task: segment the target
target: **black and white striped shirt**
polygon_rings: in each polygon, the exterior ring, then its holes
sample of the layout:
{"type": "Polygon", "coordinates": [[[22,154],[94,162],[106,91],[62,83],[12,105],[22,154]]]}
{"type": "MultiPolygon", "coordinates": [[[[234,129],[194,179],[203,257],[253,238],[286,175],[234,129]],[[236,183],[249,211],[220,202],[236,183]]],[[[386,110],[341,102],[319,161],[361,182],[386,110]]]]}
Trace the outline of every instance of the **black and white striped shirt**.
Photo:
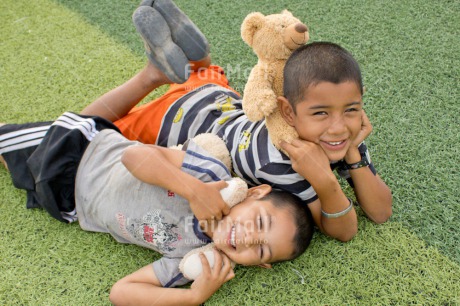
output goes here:
{"type": "MultiPolygon", "coordinates": [[[[173,104],[165,114],[156,143],[162,146],[170,146],[183,143],[188,139],[202,133],[211,133],[216,134],[224,140],[231,154],[234,173],[251,185],[270,184],[272,188],[286,191],[296,195],[308,203],[317,199],[316,193],[307,180],[293,170],[290,159],[284,154],[274,147],[269,137],[265,121],[253,122],[248,120],[242,109],[241,101],[235,93],[225,88],[209,84],[187,94],[173,104]]],[[[363,143],[359,149],[370,160],[368,150],[363,143]]],[[[346,178],[348,173],[339,173],[346,178]]],[[[334,169],[338,164],[330,164],[334,169]]]]}

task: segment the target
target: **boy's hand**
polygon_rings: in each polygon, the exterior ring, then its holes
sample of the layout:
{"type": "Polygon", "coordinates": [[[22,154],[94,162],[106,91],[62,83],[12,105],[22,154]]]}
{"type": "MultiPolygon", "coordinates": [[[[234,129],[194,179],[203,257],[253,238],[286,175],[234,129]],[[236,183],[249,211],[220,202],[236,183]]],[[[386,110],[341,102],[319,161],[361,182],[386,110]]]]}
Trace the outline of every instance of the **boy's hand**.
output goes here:
{"type": "Polygon", "coordinates": [[[197,303],[203,303],[208,299],[226,282],[234,278],[235,275],[232,267],[229,258],[218,250],[213,249],[215,261],[212,270],[207,259],[204,254],[200,253],[200,257],[203,269],[203,271],[199,277],[192,283],[191,288],[193,294],[196,298],[197,303]]]}
{"type": "Polygon", "coordinates": [[[327,155],[320,146],[312,142],[298,139],[294,139],[290,144],[282,140],[280,144],[283,149],[288,153],[291,160],[293,169],[311,183],[313,184],[317,179],[321,177],[320,174],[324,174],[328,176],[332,174],[333,175],[327,155]]]}
{"type": "Polygon", "coordinates": [[[191,209],[194,214],[198,220],[221,220],[223,216],[228,214],[230,210],[229,206],[224,202],[220,193],[220,190],[228,186],[225,181],[218,181],[216,182],[204,183],[200,185],[200,188],[194,191],[194,195],[192,199],[189,200],[191,209]]]}
{"type": "Polygon", "coordinates": [[[356,148],[357,147],[371,134],[373,128],[364,110],[362,110],[362,122],[361,129],[357,136],[353,142],[353,144],[356,148]]]}
{"type": "Polygon", "coordinates": [[[373,128],[364,110],[362,110],[362,122],[361,129],[357,136],[352,142],[351,146],[349,148],[348,152],[346,153],[345,160],[347,163],[351,163],[358,162],[361,158],[358,150],[358,146],[370,135],[373,129],[373,128]]]}

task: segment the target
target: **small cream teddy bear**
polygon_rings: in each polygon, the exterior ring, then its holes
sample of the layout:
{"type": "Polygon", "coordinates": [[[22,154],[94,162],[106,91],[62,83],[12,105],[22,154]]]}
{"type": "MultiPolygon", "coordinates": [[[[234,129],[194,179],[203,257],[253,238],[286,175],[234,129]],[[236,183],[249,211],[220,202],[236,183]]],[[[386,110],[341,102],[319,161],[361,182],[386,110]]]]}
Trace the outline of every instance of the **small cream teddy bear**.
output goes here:
{"type": "MultiPolygon", "coordinates": [[[[208,261],[211,268],[214,266],[214,252],[213,254],[214,242],[193,250],[187,253],[181,261],[179,267],[179,268],[182,273],[187,279],[194,280],[200,275],[202,271],[202,267],[201,260],[199,257],[199,253],[203,253],[206,257],[208,261]]],[[[221,190],[221,194],[225,202],[231,207],[239,203],[246,198],[247,190],[247,185],[244,181],[239,178],[233,178],[232,180],[227,182],[228,186],[221,190]]],[[[232,262],[232,267],[234,267],[236,263],[232,262]]]]}
{"type": "Polygon", "coordinates": [[[258,12],[251,13],[244,20],[241,27],[242,39],[251,47],[258,58],[258,62],[253,68],[250,74],[243,93],[243,109],[249,120],[258,121],[265,118],[268,131],[273,144],[279,149],[279,140],[289,141],[299,137],[295,129],[287,124],[282,117],[278,108],[277,97],[283,95],[283,70],[287,60],[294,50],[305,44],[309,39],[309,34],[307,26],[285,9],[281,14],[264,15],[258,12]]]}
{"type": "MultiPolygon", "coordinates": [[[[210,243],[202,247],[193,250],[187,253],[181,261],[179,268],[180,270],[187,279],[194,280],[201,274],[202,270],[201,261],[198,254],[201,252],[206,256],[211,267],[214,265],[214,255],[213,250],[214,244],[210,243]]],[[[222,162],[229,169],[231,169],[231,161],[230,154],[223,140],[214,134],[206,133],[195,136],[193,139],[194,142],[204,149],[211,155],[222,162]]],[[[245,199],[248,191],[248,186],[241,178],[231,178],[233,179],[227,182],[228,186],[220,191],[224,201],[231,207],[239,203],[245,199]]],[[[170,147],[176,149],[181,149],[182,145],[170,147]]]]}

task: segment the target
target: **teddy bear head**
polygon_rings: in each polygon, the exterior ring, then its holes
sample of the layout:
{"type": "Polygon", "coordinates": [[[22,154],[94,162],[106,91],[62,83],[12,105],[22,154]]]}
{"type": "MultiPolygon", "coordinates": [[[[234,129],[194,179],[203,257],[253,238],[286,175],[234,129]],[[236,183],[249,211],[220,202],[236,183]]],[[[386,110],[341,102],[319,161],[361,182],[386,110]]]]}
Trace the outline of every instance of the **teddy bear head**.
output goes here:
{"type": "Polygon", "coordinates": [[[266,16],[259,12],[255,12],[248,15],[244,20],[241,27],[241,34],[243,39],[253,50],[259,59],[272,60],[286,60],[294,50],[303,45],[309,40],[309,34],[307,26],[298,19],[293,16],[289,11],[285,10],[278,14],[274,14],[266,16]]]}

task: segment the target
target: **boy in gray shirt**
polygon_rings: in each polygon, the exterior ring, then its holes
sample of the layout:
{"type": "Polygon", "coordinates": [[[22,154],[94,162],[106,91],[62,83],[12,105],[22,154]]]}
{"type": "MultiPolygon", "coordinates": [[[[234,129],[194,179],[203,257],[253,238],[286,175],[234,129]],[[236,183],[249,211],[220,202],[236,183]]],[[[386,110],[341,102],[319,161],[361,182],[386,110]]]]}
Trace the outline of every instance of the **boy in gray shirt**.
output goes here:
{"type": "Polygon", "coordinates": [[[117,282],[112,289],[110,300],[116,304],[132,303],[139,305],[155,302],[161,304],[188,303],[199,304],[205,301],[224,283],[234,277],[231,261],[245,265],[258,265],[269,267],[271,263],[297,258],[306,249],[312,237],[313,223],[308,209],[296,197],[289,194],[272,191],[270,185],[261,185],[249,189],[246,200],[231,209],[229,213],[220,220],[198,221],[194,210],[213,206],[215,200],[221,200],[220,191],[231,177],[229,170],[220,162],[191,140],[187,142],[182,151],[126,140],[112,123],[100,117],[65,113],[43,131],[43,123],[23,124],[19,125],[9,124],[0,127],[0,155],[4,158],[16,187],[27,190],[29,207],[42,207],[57,219],[64,222],[78,221],[83,230],[110,233],[118,242],[135,244],[152,249],[163,254],[162,258],[117,282]],[[203,272],[188,289],[170,289],[189,282],[179,270],[179,262],[187,252],[211,242],[215,243],[215,265],[210,267],[205,256],[201,255],[203,272]]]}

